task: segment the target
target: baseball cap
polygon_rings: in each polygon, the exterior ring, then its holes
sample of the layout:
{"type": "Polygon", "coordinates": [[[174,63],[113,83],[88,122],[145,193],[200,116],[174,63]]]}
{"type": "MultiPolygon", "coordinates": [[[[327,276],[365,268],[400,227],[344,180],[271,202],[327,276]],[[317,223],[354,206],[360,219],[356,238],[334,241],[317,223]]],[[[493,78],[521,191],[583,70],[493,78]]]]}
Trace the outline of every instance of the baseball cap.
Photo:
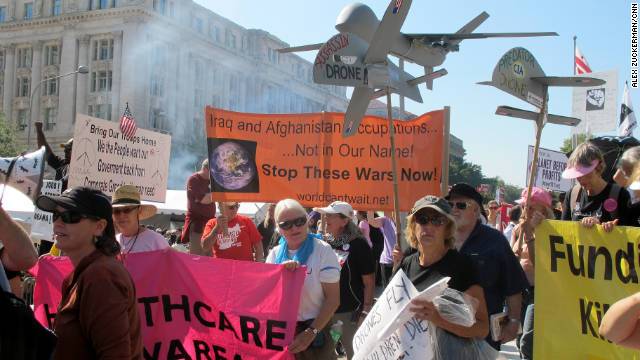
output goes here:
{"type": "Polygon", "coordinates": [[[453,196],[459,196],[468,198],[474,200],[478,205],[482,212],[483,209],[483,203],[482,205],[483,200],[481,194],[473,187],[465,183],[459,183],[452,186],[448,194],[444,199],[449,200],[453,196]]]}
{"type": "Polygon", "coordinates": [[[336,201],[323,208],[313,208],[313,210],[318,212],[322,214],[341,214],[349,218],[353,218],[353,210],[352,206],[348,203],[341,201],[336,201]]]}
{"type": "MultiPolygon", "coordinates": [[[[538,203],[543,205],[547,207],[552,207],[552,197],[548,192],[543,189],[537,187],[533,187],[532,189],[530,201],[533,203],[538,203]]],[[[521,198],[515,201],[518,204],[524,204],[527,200],[527,190],[528,189],[524,188],[521,194],[521,198]]]]}
{"type": "Polygon", "coordinates": [[[46,195],[42,195],[37,198],[35,202],[36,207],[43,211],[54,212],[57,206],[70,210],[74,210],[85,215],[107,220],[108,222],[112,222],[112,208],[110,198],[99,190],[87,187],[77,187],[68,189],[58,196],[46,195]]]}
{"type": "Polygon", "coordinates": [[[586,166],[582,164],[578,163],[571,167],[567,167],[563,172],[561,176],[566,179],[574,179],[588,174],[592,172],[596,168],[600,161],[596,159],[591,162],[590,166],[586,166]]]}
{"type": "Polygon", "coordinates": [[[68,148],[72,147],[73,143],[73,138],[70,139],[66,142],[65,143],[61,143],[60,146],[62,148],[68,148]]]}
{"type": "Polygon", "coordinates": [[[433,209],[453,222],[455,221],[451,213],[452,210],[451,207],[446,200],[432,195],[428,195],[422,198],[421,198],[415,202],[410,214],[413,215],[419,211],[423,209],[433,209]]]}

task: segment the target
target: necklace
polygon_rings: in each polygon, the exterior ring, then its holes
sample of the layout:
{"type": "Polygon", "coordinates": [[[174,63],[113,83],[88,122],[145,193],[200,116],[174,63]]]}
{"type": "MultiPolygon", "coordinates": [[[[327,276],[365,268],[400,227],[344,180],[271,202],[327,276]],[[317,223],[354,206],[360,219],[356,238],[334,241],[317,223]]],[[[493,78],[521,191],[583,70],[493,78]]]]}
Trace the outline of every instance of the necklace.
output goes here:
{"type": "Polygon", "coordinates": [[[140,233],[140,229],[138,226],[138,229],[133,239],[127,241],[124,234],[121,235],[124,246],[125,244],[125,249],[127,248],[130,243],[131,245],[127,251],[126,250],[125,254],[129,254],[133,249],[137,241],[138,237],[140,233]]]}

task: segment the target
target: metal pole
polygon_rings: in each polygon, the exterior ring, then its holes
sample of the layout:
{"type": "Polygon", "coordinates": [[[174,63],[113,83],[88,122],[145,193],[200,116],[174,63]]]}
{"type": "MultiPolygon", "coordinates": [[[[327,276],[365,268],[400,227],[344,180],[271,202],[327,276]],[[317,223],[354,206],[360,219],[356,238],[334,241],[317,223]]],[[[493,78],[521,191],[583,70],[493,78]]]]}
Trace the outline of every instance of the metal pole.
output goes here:
{"type": "Polygon", "coordinates": [[[397,171],[395,137],[395,130],[393,122],[391,96],[391,91],[390,87],[386,87],[387,103],[387,109],[390,134],[391,156],[391,161],[393,177],[393,190],[394,210],[394,214],[396,225],[396,244],[402,252],[401,239],[401,226],[399,206],[398,177],[397,171]]]}
{"type": "MultiPolygon", "coordinates": [[[[573,35],[573,55],[572,53],[573,60],[573,74],[576,75],[576,50],[577,46],[576,44],[577,36],[573,35]]],[[[578,134],[576,133],[575,128],[572,128],[572,150],[576,148],[578,144],[577,145],[578,140],[577,138],[578,134]]]]}
{"type": "MultiPolygon", "coordinates": [[[[401,118],[404,119],[405,113],[405,98],[401,93],[399,96],[400,102],[400,106],[401,118]]],[[[405,59],[401,58],[399,60],[399,67],[401,71],[404,71],[404,60],[405,59]]]]}
{"type": "Polygon", "coordinates": [[[441,179],[441,191],[443,197],[448,192],[449,179],[449,173],[450,151],[450,107],[446,106],[444,109],[444,129],[443,127],[444,135],[444,144],[442,164],[441,179]]]}

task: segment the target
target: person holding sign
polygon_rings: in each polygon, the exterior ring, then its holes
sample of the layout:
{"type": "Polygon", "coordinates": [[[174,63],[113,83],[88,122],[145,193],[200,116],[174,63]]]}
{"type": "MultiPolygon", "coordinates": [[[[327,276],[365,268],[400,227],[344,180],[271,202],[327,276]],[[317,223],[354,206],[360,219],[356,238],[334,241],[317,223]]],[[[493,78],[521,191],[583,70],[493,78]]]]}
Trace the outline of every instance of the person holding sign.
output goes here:
{"type": "MultiPolygon", "coordinates": [[[[476,272],[471,258],[456,251],[454,247],[456,223],[451,213],[451,206],[443,199],[428,195],[416,201],[407,219],[407,226],[406,230],[408,243],[416,252],[404,258],[400,266],[415,286],[418,291],[422,291],[445,277],[450,277],[448,284],[450,288],[464,293],[475,299],[478,304],[475,315],[475,322],[471,327],[466,327],[449,322],[442,317],[433,303],[425,300],[414,299],[410,308],[417,318],[431,322],[432,324],[454,336],[462,338],[484,338],[489,333],[488,315],[483,290],[475,276],[476,272]]],[[[464,350],[445,347],[442,343],[435,345],[436,351],[441,353],[439,358],[448,359],[447,353],[451,351],[455,352],[464,350]]],[[[437,340],[444,340],[444,336],[438,336],[437,340]]],[[[461,340],[458,345],[466,343],[461,340]]]]}
{"type": "Polygon", "coordinates": [[[154,216],[157,210],[154,205],[142,204],[140,198],[140,194],[135,186],[131,185],[125,185],[116,189],[112,198],[113,218],[116,228],[120,232],[115,236],[121,247],[123,255],[124,254],[165,249],[169,247],[167,240],[162,235],[155,231],[149,230],[145,227],[140,225],[140,221],[154,216]]]}
{"type": "Polygon", "coordinates": [[[182,243],[190,243],[189,250],[190,254],[200,255],[204,254],[201,247],[201,241],[204,227],[208,220],[215,217],[216,210],[212,197],[210,186],[210,175],[209,160],[205,159],[202,163],[199,171],[191,175],[187,182],[187,210],[184,227],[182,234],[182,243]]]}
{"type": "Polygon", "coordinates": [[[353,338],[359,325],[373,307],[373,297],[375,268],[371,248],[353,220],[353,209],[350,204],[342,201],[334,201],[326,207],[312,209],[326,216],[327,240],[337,255],[342,267],[340,274],[340,306],[334,316],[334,322],[340,321],[344,324],[342,330],[342,343],[347,353],[348,358],[353,358],[353,338]]]}
{"type": "Polygon", "coordinates": [[[202,248],[204,253],[212,253],[213,257],[237,260],[254,261],[262,262],[264,258],[262,243],[262,237],[251,219],[247,217],[237,214],[240,204],[236,202],[219,202],[220,214],[217,218],[211,219],[206,223],[202,240],[202,248]]]}
{"type": "Polygon", "coordinates": [[[115,230],[112,218],[112,207],[109,198],[101,191],[85,187],[69,189],[59,196],[39,196],[34,205],[43,211],[52,212],[55,239],[58,246],[71,260],[74,270],[62,283],[62,297],[55,320],[54,330],[58,338],[54,359],[92,359],[96,358],[125,359],[142,359],[142,348],[141,325],[138,311],[135,286],[131,277],[122,263],[114,258],[120,253],[120,247],[115,237],[115,230]]]}
{"type": "Polygon", "coordinates": [[[562,177],[568,179],[576,179],[578,183],[570,191],[565,198],[562,220],[580,221],[583,226],[590,228],[601,223],[606,231],[611,231],[614,225],[632,225],[628,208],[630,197],[627,190],[614,183],[609,183],[603,179],[602,175],[606,166],[602,153],[592,142],[586,142],[579,145],[571,154],[568,160],[567,167],[562,173],[562,177]]]}
{"type": "Polygon", "coordinates": [[[275,208],[275,218],[281,238],[278,245],[269,252],[266,262],[274,264],[283,264],[286,268],[294,269],[302,265],[306,266],[307,272],[302,291],[298,313],[295,339],[288,347],[289,351],[295,354],[295,359],[336,359],[333,342],[330,336],[327,325],[340,303],[340,268],[337,256],[329,245],[307,231],[307,215],[305,210],[297,201],[290,199],[279,201],[275,208]]]}

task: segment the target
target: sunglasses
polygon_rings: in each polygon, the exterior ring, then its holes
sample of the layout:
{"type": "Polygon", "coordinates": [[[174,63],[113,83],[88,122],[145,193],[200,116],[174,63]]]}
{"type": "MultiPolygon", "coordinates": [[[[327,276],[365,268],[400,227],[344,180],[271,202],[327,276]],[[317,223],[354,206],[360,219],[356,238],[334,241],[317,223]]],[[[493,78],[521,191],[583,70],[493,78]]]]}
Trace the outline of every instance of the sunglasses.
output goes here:
{"type": "Polygon", "coordinates": [[[132,212],[134,210],[139,208],[136,206],[132,207],[129,207],[113,208],[112,211],[114,215],[124,214],[128,214],[132,212]]]}
{"type": "Polygon", "coordinates": [[[467,202],[451,202],[451,201],[447,203],[449,204],[451,208],[456,208],[460,210],[464,210],[468,208],[471,205],[467,202]]]}
{"type": "Polygon", "coordinates": [[[291,229],[293,226],[300,227],[306,225],[307,221],[307,217],[301,217],[299,218],[298,218],[281,222],[278,223],[278,226],[280,229],[287,230],[291,229]]]}
{"type": "Polygon", "coordinates": [[[61,219],[63,223],[68,224],[74,224],[78,223],[83,219],[97,219],[97,218],[89,216],[76,212],[72,210],[70,210],[63,212],[58,212],[56,211],[52,212],[53,223],[58,220],[56,219],[61,219]]]}
{"type": "Polygon", "coordinates": [[[438,227],[443,225],[447,223],[447,219],[441,216],[429,216],[418,214],[414,216],[415,220],[415,222],[419,224],[420,225],[426,225],[430,223],[431,224],[438,227]]]}

